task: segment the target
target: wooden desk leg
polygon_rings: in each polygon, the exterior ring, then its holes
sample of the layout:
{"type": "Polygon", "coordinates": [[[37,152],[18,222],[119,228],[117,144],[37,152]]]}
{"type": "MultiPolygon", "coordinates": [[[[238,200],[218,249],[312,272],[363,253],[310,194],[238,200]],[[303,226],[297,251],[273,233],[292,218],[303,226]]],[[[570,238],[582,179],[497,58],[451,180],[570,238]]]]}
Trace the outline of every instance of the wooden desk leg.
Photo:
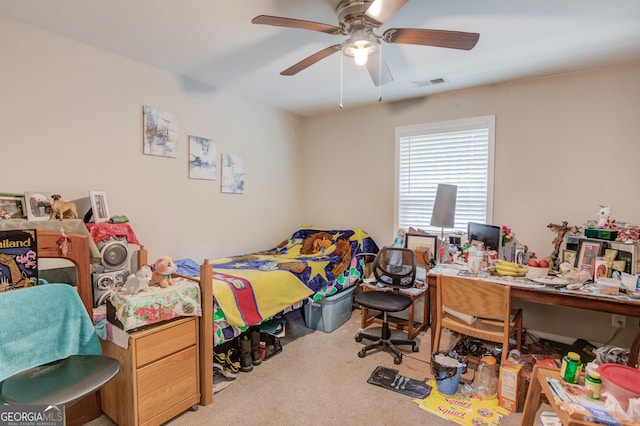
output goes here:
{"type": "Polygon", "coordinates": [[[628,362],[628,365],[635,368],[636,366],[640,369],[640,362],[639,358],[640,354],[640,328],[639,328],[635,338],[631,345],[628,362]]]}
{"type": "Polygon", "coordinates": [[[364,306],[360,305],[361,313],[361,328],[364,330],[367,326],[367,308],[364,306]]]}
{"type": "Polygon", "coordinates": [[[407,330],[408,339],[412,339],[415,337],[414,322],[414,311],[415,301],[418,299],[412,296],[411,295],[412,302],[408,309],[407,330]]]}
{"type": "Polygon", "coordinates": [[[530,382],[521,420],[521,426],[533,426],[536,414],[540,405],[540,400],[542,388],[541,387],[539,374],[537,372],[537,368],[535,365],[532,374],[532,379],[530,382]]]}
{"type": "Polygon", "coordinates": [[[436,323],[436,319],[433,316],[436,311],[437,307],[437,288],[433,285],[429,285],[429,291],[430,312],[431,320],[430,322],[431,326],[431,347],[432,352],[435,345],[435,331],[434,333],[435,327],[440,326],[436,323]]]}

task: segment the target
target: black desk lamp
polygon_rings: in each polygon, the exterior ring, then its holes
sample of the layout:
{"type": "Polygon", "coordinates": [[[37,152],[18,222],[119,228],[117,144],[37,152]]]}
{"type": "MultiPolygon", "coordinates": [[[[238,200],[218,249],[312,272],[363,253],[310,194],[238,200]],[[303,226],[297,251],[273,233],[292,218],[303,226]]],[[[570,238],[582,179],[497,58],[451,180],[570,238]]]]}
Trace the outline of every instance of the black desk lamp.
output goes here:
{"type": "MultiPolygon", "coordinates": [[[[457,185],[445,184],[438,184],[435,200],[431,217],[430,225],[433,226],[441,227],[441,247],[444,247],[444,228],[454,228],[457,191],[457,185]]],[[[442,263],[444,257],[443,253],[440,253],[440,260],[442,263]]]]}

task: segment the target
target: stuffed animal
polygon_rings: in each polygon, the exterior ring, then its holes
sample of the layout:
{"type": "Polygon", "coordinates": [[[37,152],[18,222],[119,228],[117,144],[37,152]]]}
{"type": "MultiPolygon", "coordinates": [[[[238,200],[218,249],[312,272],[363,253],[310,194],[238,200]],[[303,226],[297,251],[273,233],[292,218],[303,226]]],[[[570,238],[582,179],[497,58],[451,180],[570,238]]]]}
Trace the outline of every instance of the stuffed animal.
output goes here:
{"type": "Polygon", "coordinates": [[[617,225],[615,219],[610,219],[611,211],[610,206],[601,205],[598,214],[598,222],[597,227],[600,229],[617,229],[617,225]]]}
{"type": "Polygon", "coordinates": [[[123,292],[129,294],[136,294],[140,292],[147,291],[149,290],[149,284],[151,280],[153,272],[149,266],[144,265],[134,274],[130,274],[122,288],[123,292]]]}
{"type": "Polygon", "coordinates": [[[163,288],[165,288],[173,284],[173,280],[171,278],[171,274],[177,272],[177,265],[173,261],[171,257],[167,256],[163,256],[156,260],[154,265],[154,269],[151,280],[150,285],[158,285],[163,288]]]}
{"type": "Polygon", "coordinates": [[[606,222],[610,215],[611,211],[609,206],[600,205],[600,209],[598,212],[598,220],[597,227],[600,228],[604,228],[606,222]]]}

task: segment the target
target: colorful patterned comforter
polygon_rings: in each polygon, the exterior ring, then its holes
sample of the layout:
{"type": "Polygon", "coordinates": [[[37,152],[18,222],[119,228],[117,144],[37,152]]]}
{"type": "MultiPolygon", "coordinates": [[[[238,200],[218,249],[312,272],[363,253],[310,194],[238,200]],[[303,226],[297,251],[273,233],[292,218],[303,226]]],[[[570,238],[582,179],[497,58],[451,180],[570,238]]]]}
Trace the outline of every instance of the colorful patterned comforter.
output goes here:
{"type": "Polygon", "coordinates": [[[360,253],[378,253],[378,247],[371,237],[361,229],[341,230],[327,230],[309,227],[302,227],[276,247],[265,251],[213,260],[214,328],[214,345],[218,345],[235,337],[252,325],[258,324],[280,313],[285,313],[334,294],[355,284],[364,274],[364,259],[356,255],[360,253]]]}

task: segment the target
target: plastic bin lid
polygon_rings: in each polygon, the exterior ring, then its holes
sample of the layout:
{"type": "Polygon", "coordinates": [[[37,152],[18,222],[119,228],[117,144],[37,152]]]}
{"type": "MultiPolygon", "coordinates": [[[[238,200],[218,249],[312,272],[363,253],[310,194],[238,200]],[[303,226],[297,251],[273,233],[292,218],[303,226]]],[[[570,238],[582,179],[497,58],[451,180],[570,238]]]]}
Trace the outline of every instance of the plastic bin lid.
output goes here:
{"type": "Polygon", "coordinates": [[[598,366],[598,371],[603,378],[629,392],[640,395],[640,370],[628,366],[612,363],[605,363],[598,366]]]}

